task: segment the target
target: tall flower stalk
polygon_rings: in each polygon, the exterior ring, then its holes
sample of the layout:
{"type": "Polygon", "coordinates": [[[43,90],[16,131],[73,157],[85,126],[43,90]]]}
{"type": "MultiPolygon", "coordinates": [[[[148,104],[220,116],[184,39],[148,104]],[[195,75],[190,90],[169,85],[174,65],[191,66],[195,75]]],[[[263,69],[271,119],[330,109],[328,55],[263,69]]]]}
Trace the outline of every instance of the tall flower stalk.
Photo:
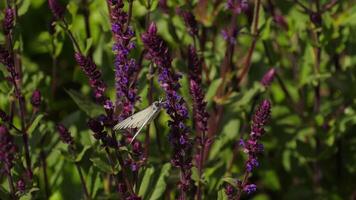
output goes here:
{"type": "Polygon", "coordinates": [[[181,87],[179,83],[180,75],[174,72],[171,63],[172,59],[168,49],[165,43],[157,34],[157,28],[155,23],[151,23],[148,29],[142,36],[142,40],[147,51],[147,59],[151,60],[158,68],[159,77],[158,79],[161,86],[164,90],[166,94],[166,99],[164,106],[171,119],[168,124],[170,128],[169,141],[172,145],[173,151],[171,162],[174,166],[179,168],[181,172],[179,186],[181,192],[179,199],[186,199],[186,194],[191,186],[191,166],[192,168],[191,157],[192,142],[189,138],[189,130],[185,123],[188,118],[188,111],[186,107],[184,99],[178,93],[179,88],[181,87]]]}
{"type": "Polygon", "coordinates": [[[271,104],[269,100],[263,100],[257,109],[253,117],[250,134],[247,142],[242,139],[240,140],[240,144],[242,147],[244,152],[248,155],[248,159],[245,163],[245,172],[242,181],[238,181],[237,186],[239,189],[237,192],[237,199],[240,199],[242,193],[244,192],[250,194],[256,191],[256,185],[248,182],[248,178],[255,168],[259,166],[258,157],[257,157],[263,150],[263,146],[260,142],[261,137],[263,136],[265,132],[264,127],[267,123],[270,117],[271,108],[271,104]]]}
{"type": "Polygon", "coordinates": [[[21,67],[16,65],[16,59],[18,59],[18,55],[14,52],[13,47],[13,38],[12,31],[15,26],[15,20],[16,10],[12,8],[10,4],[8,4],[5,13],[5,17],[3,23],[3,28],[8,42],[7,47],[0,46],[0,63],[4,64],[7,68],[7,70],[10,74],[9,78],[9,82],[13,85],[14,89],[14,93],[19,105],[19,111],[21,122],[21,130],[23,142],[24,143],[25,155],[26,164],[28,175],[31,179],[33,174],[30,154],[30,148],[28,135],[26,129],[26,106],[25,99],[22,93],[21,88],[21,67]]]}
{"type": "Polygon", "coordinates": [[[138,66],[136,63],[135,59],[130,59],[129,54],[132,49],[135,48],[135,44],[132,40],[134,33],[132,28],[129,24],[129,15],[123,10],[124,4],[122,0],[107,0],[109,7],[110,16],[111,22],[111,28],[113,36],[115,42],[113,48],[115,55],[115,75],[116,97],[116,104],[121,110],[119,117],[119,120],[125,119],[132,114],[136,101],[138,100],[136,84],[135,85],[136,79],[135,75],[138,71],[138,66]]]}
{"type": "Polygon", "coordinates": [[[196,139],[197,141],[198,151],[195,156],[196,164],[198,171],[199,179],[197,191],[196,195],[198,200],[202,199],[202,189],[201,180],[203,172],[204,163],[205,155],[205,149],[208,139],[206,137],[206,133],[208,129],[207,126],[209,115],[206,109],[206,103],[204,100],[204,93],[201,86],[201,61],[197,54],[195,49],[193,46],[189,46],[188,53],[189,81],[190,79],[190,93],[192,97],[193,101],[193,115],[196,129],[197,133],[196,139]]]}
{"type": "MultiPolygon", "coordinates": [[[[57,130],[59,134],[59,136],[63,143],[68,144],[68,148],[74,159],[76,156],[76,149],[74,141],[74,139],[71,135],[71,134],[65,126],[61,124],[58,124],[57,126],[57,130]]],[[[82,186],[84,194],[85,199],[91,199],[90,195],[87,188],[86,183],[84,178],[83,173],[80,166],[78,162],[74,161],[74,163],[78,172],[82,186]]]]}
{"type": "Polygon", "coordinates": [[[13,177],[11,173],[11,169],[13,168],[13,164],[16,152],[17,152],[17,148],[14,142],[13,138],[10,134],[6,126],[1,124],[0,125],[0,165],[2,170],[3,168],[5,172],[8,178],[8,179],[10,190],[12,197],[16,199],[13,177]]]}

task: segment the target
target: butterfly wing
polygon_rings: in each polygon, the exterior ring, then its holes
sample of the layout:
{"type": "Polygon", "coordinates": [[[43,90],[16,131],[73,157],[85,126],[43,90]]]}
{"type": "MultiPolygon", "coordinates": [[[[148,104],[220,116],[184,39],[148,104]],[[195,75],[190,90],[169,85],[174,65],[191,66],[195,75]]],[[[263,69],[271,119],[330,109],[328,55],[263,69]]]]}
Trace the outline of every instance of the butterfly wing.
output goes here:
{"type": "Polygon", "coordinates": [[[143,121],[142,125],[140,127],[136,132],[131,140],[130,145],[133,141],[143,128],[145,126],[151,122],[157,115],[159,113],[160,109],[155,109],[157,110],[153,110],[147,118],[147,119],[143,121]]]}
{"type": "Polygon", "coordinates": [[[153,107],[152,105],[147,108],[139,112],[138,112],[122,121],[116,125],[114,126],[114,130],[124,129],[131,128],[138,128],[142,126],[148,117],[148,120],[150,116],[153,112],[154,113],[153,107]]]}

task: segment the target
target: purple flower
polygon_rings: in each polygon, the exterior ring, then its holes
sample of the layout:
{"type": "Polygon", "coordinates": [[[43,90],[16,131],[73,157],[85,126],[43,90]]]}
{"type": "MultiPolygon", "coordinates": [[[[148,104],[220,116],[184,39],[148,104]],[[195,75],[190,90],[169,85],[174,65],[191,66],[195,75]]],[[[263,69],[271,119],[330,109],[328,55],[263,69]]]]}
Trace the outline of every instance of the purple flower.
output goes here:
{"type": "Polygon", "coordinates": [[[246,0],[228,0],[226,5],[227,9],[228,9],[237,14],[241,14],[239,13],[243,12],[247,11],[248,7],[248,1],[246,0]]]}
{"type": "Polygon", "coordinates": [[[222,30],[221,34],[222,34],[224,40],[228,42],[230,44],[234,44],[236,43],[236,39],[238,32],[237,27],[236,29],[236,25],[234,28],[231,28],[222,30]]]}
{"type": "Polygon", "coordinates": [[[10,8],[7,8],[5,11],[5,15],[3,23],[3,29],[5,34],[9,34],[12,29],[13,29],[14,25],[14,10],[10,8]]]}
{"type": "Polygon", "coordinates": [[[273,19],[277,25],[285,29],[286,30],[290,29],[289,28],[288,24],[285,19],[283,15],[279,15],[278,14],[274,15],[273,19]]]}
{"type": "Polygon", "coordinates": [[[31,99],[31,103],[34,107],[38,108],[40,106],[41,102],[41,93],[37,88],[32,94],[31,99]]]}
{"type": "Polygon", "coordinates": [[[318,26],[318,27],[322,25],[322,18],[320,13],[314,12],[310,12],[309,16],[311,21],[316,25],[314,26],[318,26]]]}
{"type": "Polygon", "coordinates": [[[229,200],[233,200],[235,197],[237,192],[235,188],[231,185],[230,184],[226,184],[225,187],[225,193],[227,197],[229,200]]]}
{"type": "Polygon", "coordinates": [[[183,18],[186,28],[187,26],[188,32],[191,36],[197,36],[198,34],[198,25],[196,20],[194,16],[191,12],[179,9],[177,11],[179,15],[183,18]]]}
{"type": "Polygon", "coordinates": [[[21,177],[17,182],[16,184],[17,190],[18,191],[21,193],[25,192],[26,186],[25,182],[21,177]]]}
{"type": "Polygon", "coordinates": [[[106,89],[106,84],[102,81],[101,77],[101,73],[97,68],[94,62],[89,58],[85,56],[80,53],[76,52],[75,55],[75,59],[76,61],[82,69],[89,79],[90,86],[93,88],[94,92],[95,98],[98,102],[103,103],[106,98],[104,94],[106,89]]]}
{"type": "Polygon", "coordinates": [[[171,161],[174,166],[180,168],[182,173],[179,185],[181,189],[185,192],[191,187],[191,174],[190,169],[192,165],[191,151],[192,145],[189,136],[189,131],[184,123],[187,118],[188,120],[188,112],[183,98],[177,93],[180,87],[179,80],[181,76],[173,71],[171,64],[172,59],[167,46],[161,38],[157,34],[157,28],[155,24],[151,23],[147,31],[142,36],[142,40],[147,53],[146,57],[157,65],[159,74],[159,82],[166,94],[165,108],[171,119],[168,124],[170,128],[169,140],[173,148],[173,153],[171,161]]]}
{"type": "Polygon", "coordinates": [[[134,33],[132,29],[128,23],[128,15],[123,9],[124,4],[122,0],[113,1],[111,0],[107,0],[110,8],[110,15],[112,31],[113,37],[115,42],[113,46],[113,50],[115,54],[115,75],[116,97],[116,105],[122,110],[119,116],[119,120],[124,119],[131,115],[134,109],[134,105],[139,98],[137,95],[136,80],[135,76],[138,71],[138,67],[135,60],[129,58],[130,50],[134,48],[135,44],[132,40],[134,33]]]}
{"type": "Polygon", "coordinates": [[[250,194],[256,191],[257,188],[255,184],[247,184],[249,185],[245,185],[243,189],[243,191],[247,193],[248,194],[250,194]]]}
{"type": "MultiPolygon", "coordinates": [[[[264,127],[267,123],[270,117],[271,107],[271,103],[267,100],[263,100],[255,112],[252,122],[250,135],[248,140],[244,141],[240,140],[241,145],[244,149],[244,152],[248,154],[248,159],[245,164],[246,173],[251,173],[255,168],[259,166],[259,163],[257,157],[258,154],[263,151],[263,145],[259,142],[260,138],[264,133],[264,127]]],[[[248,194],[249,194],[255,191],[256,191],[256,186],[257,185],[244,183],[241,187],[244,189],[242,190],[248,194]]]]}
{"type": "Polygon", "coordinates": [[[10,134],[6,126],[1,124],[0,125],[0,166],[4,167],[4,168],[8,173],[13,166],[13,162],[15,157],[15,153],[17,152],[17,148],[14,142],[14,140],[12,136],[10,134]]]}
{"type": "Polygon", "coordinates": [[[60,138],[63,142],[67,144],[72,145],[74,144],[74,140],[67,128],[63,125],[62,124],[58,124],[57,126],[57,130],[59,134],[60,138]]]}
{"type": "Polygon", "coordinates": [[[0,46],[0,63],[4,64],[7,68],[7,70],[10,74],[11,76],[12,82],[16,81],[18,79],[18,75],[16,71],[14,66],[14,62],[13,55],[7,50],[2,46],[0,46]]]}
{"type": "Polygon", "coordinates": [[[56,19],[59,20],[63,18],[64,12],[65,11],[64,7],[62,7],[58,1],[59,0],[48,0],[48,4],[51,11],[56,19]]]}
{"type": "Polygon", "coordinates": [[[161,10],[165,13],[168,13],[169,12],[169,8],[167,4],[167,0],[159,0],[159,1],[158,5],[161,10]]]}
{"type": "Polygon", "coordinates": [[[272,82],[276,74],[276,70],[275,68],[271,68],[271,69],[267,71],[267,72],[263,77],[261,81],[262,85],[265,85],[263,86],[268,87],[272,82]]]}

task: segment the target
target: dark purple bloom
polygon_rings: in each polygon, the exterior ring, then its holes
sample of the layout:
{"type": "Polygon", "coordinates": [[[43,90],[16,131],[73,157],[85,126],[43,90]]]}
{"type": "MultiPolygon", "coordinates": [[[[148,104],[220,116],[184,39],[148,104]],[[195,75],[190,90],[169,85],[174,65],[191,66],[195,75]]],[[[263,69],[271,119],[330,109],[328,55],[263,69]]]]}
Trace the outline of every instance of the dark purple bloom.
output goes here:
{"type": "Polygon", "coordinates": [[[14,66],[14,62],[13,55],[7,50],[2,46],[0,46],[0,63],[4,64],[7,68],[7,71],[10,73],[11,77],[11,81],[13,82],[17,80],[18,79],[18,75],[16,71],[14,66]]]}
{"type": "Polygon", "coordinates": [[[165,13],[168,13],[169,12],[169,8],[167,4],[167,0],[159,0],[159,1],[158,5],[161,10],[165,13]]]}
{"type": "Polygon", "coordinates": [[[119,120],[124,119],[131,115],[134,109],[134,105],[139,98],[137,95],[136,80],[135,76],[138,71],[138,67],[134,59],[129,58],[129,54],[131,50],[135,47],[135,43],[131,40],[134,36],[134,32],[131,27],[128,23],[128,15],[123,9],[124,4],[122,0],[113,1],[111,0],[107,0],[110,8],[110,15],[112,31],[113,37],[115,42],[113,48],[115,55],[115,75],[116,97],[116,106],[118,106],[121,111],[119,116],[119,120]]]}
{"type": "Polygon", "coordinates": [[[17,182],[16,184],[17,190],[18,191],[21,193],[25,192],[26,186],[25,182],[21,177],[17,182]]]}
{"type": "Polygon", "coordinates": [[[311,21],[317,26],[321,26],[322,22],[322,18],[320,13],[314,12],[310,12],[309,16],[311,21]]]}
{"type": "Polygon", "coordinates": [[[197,36],[198,34],[198,25],[196,20],[194,16],[191,12],[184,10],[178,9],[177,11],[180,16],[182,16],[183,19],[186,27],[187,27],[188,31],[189,34],[193,36],[197,36]]]}
{"type": "Polygon", "coordinates": [[[102,81],[101,77],[101,73],[97,68],[96,64],[89,58],[85,56],[80,53],[76,52],[75,55],[75,59],[76,61],[82,69],[89,79],[90,86],[93,88],[94,92],[95,98],[98,102],[103,103],[106,98],[104,94],[106,89],[106,84],[102,81]]]}
{"type": "Polygon", "coordinates": [[[237,28],[235,26],[234,28],[224,29],[221,33],[225,41],[226,41],[230,44],[234,44],[236,43],[236,39],[238,32],[237,28]]]}
{"type": "Polygon", "coordinates": [[[59,20],[63,18],[64,13],[65,9],[64,8],[58,1],[59,0],[48,0],[48,4],[51,11],[56,19],[59,20]]]}
{"type": "Polygon", "coordinates": [[[159,74],[159,82],[166,94],[166,100],[164,104],[166,111],[171,118],[168,124],[170,128],[169,140],[173,148],[173,154],[171,162],[172,162],[173,166],[180,168],[182,173],[179,185],[181,189],[185,192],[191,187],[191,174],[190,169],[192,165],[191,151],[192,146],[191,141],[189,138],[189,130],[184,123],[187,118],[188,120],[188,112],[183,98],[177,93],[180,87],[179,80],[181,75],[174,72],[171,63],[172,59],[168,49],[165,43],[157,34],[157,27],[153,22],[142,36],[142,40],[147,53],[146,57],[157,65],[159,74]]]}
{"type": "MultiPolygon", "coordinates": [[[[240,144],[243,148],[243,151],[248,154],[248,159],[245,164],[245,169],[247,174],[252,172],[255,168],[259,166],[259,161],[258,163],[257,155],[263,151],[263,145],[259,142],[260,138],[264,133],[264,127],[267,123],[270,117],[271,107],[271,103],[267,100],[263,100],[255,112],[252,122],[250,135],[247,141],[240,140],[240,144]]],[[[256,190],[256,185],[252,184],[248,184],[245,182],[241,187],[248,195],[256,190]]]]}
{"type": "Polygon", "coordinates": [[[226,5],[227,9],[228,9],[237,14],[241,14],[239,13],[243,12],[247,11],[248,7],[248,1],[246,0],[228,0],[226,5]]]}
{"type": "Polygon", "coordinates": [[[247,184],[249,185],[245,185],[243,189],[245,193],[246,192],[248,194],[250,194],[256,191],[257,188],[255,184],[247,184]]]}
{"type": "Polygon", "coordinates": [[[276,14],[273,19],[274,19],[275,23],[279,26],[285,29],[286,30],[290,29],[289,28],[288,24],[285,19],[283,15],[280,15],[276,14]]]}
{"type": "Polygon", "coordinates": [[[57,126],[57,130],[59,134],[60,138],[63,142],[67,144],[72,145],[74,144],[74,140],[67,128],[63,125],[62,124],[58,124],[57,126]]]}
{"type": "Polygon", "coordinates": [[[14,26],[14,16],[15,14],[13,9],[9,8],[8,7],[5,11],[5,15],[3,23],[3,29],[5,34],[11,33],[9,32],[12,30],[14,26]]]}
{"type": "Polygon", "coordinates": [[[232,200],[235,199],[237,193],[236,188],[235,188],[231,185],[227,183],[225,186],[225,193],[228,199],[228,200],[232,200]]]}
{"type": "Polygon", "coordinates": [[[262,85],[265,85],[263,86],[268,87],[272,82],[276,74],[276,70],[275,68],[271,68],[271,69],[267,71],[267,72],[263,77],[261,81],[262,85]]]}
{"type": "Polygon", "coordinates": [[[41,93],[40,91],[36,89],[32,94],[31,99],[31,103],[33,106],[38,108],[40,106],[41,102],[41,93]]]}
{"type": "Polygon", "coordinates": [[[17,153],[17,148],[14,142],[13,138],[10,134],[6,126],[1,124],[0,125],[0,164],[1,168],[4,167],[4,168],[8,173],[11,168],[12,168],[15,156],[16,151],[17,153]]]}

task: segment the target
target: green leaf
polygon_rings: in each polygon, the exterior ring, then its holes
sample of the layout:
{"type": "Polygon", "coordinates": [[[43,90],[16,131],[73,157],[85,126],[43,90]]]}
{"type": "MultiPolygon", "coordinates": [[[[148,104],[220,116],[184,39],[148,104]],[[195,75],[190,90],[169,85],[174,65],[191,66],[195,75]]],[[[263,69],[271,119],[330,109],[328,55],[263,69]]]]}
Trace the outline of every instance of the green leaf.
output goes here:
{"type": "Polygon", "coordinates": [[[76,156],[75,162],[80,162],[85,154],[87,150],[88,150],[92,147],[88,145],[87,145],[85,146],[84,147],[80,153],[76,156]]]}
{"type": "Polygon", "coordinates": [[[20,5],[18,11],[18,15],[21,16],[25,14],[28,10],[30,6],[31,2],[31,0],[23,0],[20,5]]]}
{"type": "Polygon", "coordinates": [[[151,184],[153,177],[154,171],[155,171],[153,167],[151,167],[153,166],[149,167],[145,170],[143,178],[141,182],[139,192],[139,196],[142,196],[143,198],[147,197],[148,194],[151,188],[150,189],[152,182],[151,184]]]}
{"type": "Polygon", "coordinates": [[[27,133],[30,135],[31,135],[38,125],[41,120],[44,116],[43,114],[38,114],[40,115],[37,115],[35,119],[33,121],[31,125],[28,129],[27,133]]]}
{"type": "Polygon", "coordinates": [[[217,79],[211,82],[211,83],[206,93],[205,98],[205,99],[208,103],[211,102],[216,93],[218,88],[222,82],[222,79],[220,78],[218,79],[217,79]]]}
{"type": "Polygon", "coordinates": [[[78,106],[81,110],[85,112],[88,116],[92,117],[100,115],[105,113],[103,108],[100,106],[91,101],[86,97],[80,93],[73,90],[66,90],[66,91],[78,106]]]}
{"type": "Polygon", "coordinates": [[[164,164],[161,170],[161,172],[157,182],[154,188],[154,190],[150,198],[150,200],[153,200],[160,199],[160,198],[164,192],[166,188],[167,182],[166,184],[166,179],[169,175],[171,168],[171,164],[169,163],[165,163],[167,164],[164,164]]]}
{"type": "Polygon", "coordinates": [[[97,158],[90,158],[91,162],[92,160],[93,165],[97,167],[99,169],[104,172],[108,172],[112,173],[113,172],[110,166],[100,158],[96,157],[97,158]]]}
{"type": "Polygon", "coordinates": [[[93,42],[93,38],[88,38],[86,41],[86,47],[84,52],[86,53],[84,54],[87,54],[89,50],[92,46],[93,42]]]}

